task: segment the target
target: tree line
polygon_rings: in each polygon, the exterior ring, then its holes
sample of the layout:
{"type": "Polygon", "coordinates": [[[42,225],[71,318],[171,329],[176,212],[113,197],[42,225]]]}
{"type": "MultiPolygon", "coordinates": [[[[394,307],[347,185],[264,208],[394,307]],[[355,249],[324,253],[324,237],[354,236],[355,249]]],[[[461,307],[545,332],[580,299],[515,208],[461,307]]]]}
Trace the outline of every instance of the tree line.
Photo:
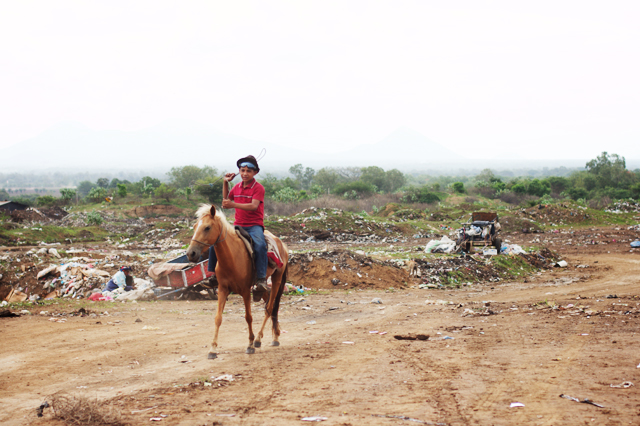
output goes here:
{"type": "MultiPolygon", "coordinates": [[[[360,167],[326,167],[318,170],[298,164],[291,166],[286,176],[278,176],[268,173],[258,174],[257,179],[265,188],[266,198],[277,202],[293,203],[326,195],[349,199],[365,198],[378,194],[398,194],[404,203],[435,203],[451,194],[477,195],[516,204],[538,198],[589,200],[640,198],[640,170],[627,171],[625,157],[604,152],[596,158],[587,162],[584,170],[575,171],[565,176],[529,177],[512,177],[502,176],[487,168],[475,176],[436,176],[405,174],[397,169],[385,170],[378,166],[360,167]]],[[[190,165],[172,168],[167,174],[165,182],[150,176],[144,176],[135,181],[124,179],[100,177],[94,181],[86,180],[80,181],[75,188],[60,188],[60,197],[34,194],[12,194],[0,189],[0,199],[9,198],[32,205],[73,204],[80,202],[92,203],[130,198],[150,198],[166,202],[178,199],[207,201],[218,204],[221,200],[223,174],[213,167],[190,165]]]]}

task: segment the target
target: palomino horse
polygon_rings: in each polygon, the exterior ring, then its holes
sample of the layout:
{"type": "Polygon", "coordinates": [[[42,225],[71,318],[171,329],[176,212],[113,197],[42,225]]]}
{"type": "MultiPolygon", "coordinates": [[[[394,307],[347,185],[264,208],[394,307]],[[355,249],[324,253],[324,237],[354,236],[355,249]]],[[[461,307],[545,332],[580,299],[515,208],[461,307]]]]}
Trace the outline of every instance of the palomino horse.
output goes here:
{"type": "Polygon", "coordinates": [[[194,226],[194,234],[187,250],[187,257],[192,262],[197,262],[205,250],[213,246],[218,262],[215,270],[218,282],[218,297],[217,312],[215,318],[215,335],[209,351],[208,358],[213,360],[217,357],[216,353],[219,329],[222,322],[222,315],[228,295],[233,292],[242,296],[245,307],[245,318],[248,325],[249,335],[249,345],[245,353],[251,354],[255,353],[255,347],[260,347],[264,329],[269,318],[271,316],[273,336],[272,346],[279,346],[279,340],[280,331],[278,321],[278,313],[280,301],[285,287],[288,258],[288,250],[285,244],[275,237],[283,264],[282,268],[278,269],[268,266],[267,277],[271,276],[272,286],[266,305],[266,315],[256,339],[252,329],[251,300],[251,291],[255,278],[253,261],[248,252],[244,243],[236,234],[234,227],[228,223],[222,211],[216,210],[215,206],[202,204],[196,213],[198,220],[194,226]]]}

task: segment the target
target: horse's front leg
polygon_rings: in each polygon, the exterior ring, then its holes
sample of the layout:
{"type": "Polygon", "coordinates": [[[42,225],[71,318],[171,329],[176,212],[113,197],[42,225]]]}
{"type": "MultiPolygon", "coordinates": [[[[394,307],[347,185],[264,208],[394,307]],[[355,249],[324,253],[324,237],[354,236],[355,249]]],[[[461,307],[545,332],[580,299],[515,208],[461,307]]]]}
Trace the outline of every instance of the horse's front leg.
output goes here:
{"type": "Polygon", "coordinates": [[[208,359],[217,359],[217,344],[219,331],[222,321],[222,316],[229,292],[226,287],[219,287],[218,291],[218,295],[217,310],[215,318],[215,327],[214,338],[209,351],[208,355],[208,359]]]}
{"type": "Polygon", "coordinates": [[[251,354],[255,353],[254,340],[255,337],[252,328],[251,302],[251,295],[249,290],[244,294],[242,295],[245,307],[245,318],[248,326],[249,336],[249,345],[246,351],[247,354],[251,354]]]}

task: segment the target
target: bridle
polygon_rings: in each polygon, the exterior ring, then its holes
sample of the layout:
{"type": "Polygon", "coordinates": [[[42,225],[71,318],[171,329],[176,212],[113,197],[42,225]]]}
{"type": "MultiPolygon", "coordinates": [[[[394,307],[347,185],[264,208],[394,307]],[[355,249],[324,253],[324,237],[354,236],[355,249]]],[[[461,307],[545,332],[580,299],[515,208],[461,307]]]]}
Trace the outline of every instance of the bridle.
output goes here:
{"type": "Polygon", "coordinates": [[[204,243],[193,238],[190,240],[208,247],[215,247],[218,243],[222,242],[227,239],[228,233],[228,228],[221,223],[220,222],[220,226],[225,229],[225,234],[223,239],[222,240],[220,239],[222,234],[221,231],[218,236],[218,237],[214,243],[210,244],[204,243]]]}

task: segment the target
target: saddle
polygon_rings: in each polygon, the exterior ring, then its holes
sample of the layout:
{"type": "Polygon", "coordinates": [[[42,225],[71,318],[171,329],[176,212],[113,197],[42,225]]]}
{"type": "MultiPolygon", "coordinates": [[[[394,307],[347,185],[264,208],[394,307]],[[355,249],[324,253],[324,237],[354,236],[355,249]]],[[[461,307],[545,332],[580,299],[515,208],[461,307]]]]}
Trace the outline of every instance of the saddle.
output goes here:
{"type": "MultiPolygon", "coordinates": [[[[275,238],[270,232],[265,230],[264,233],[267,248],[268,266],[275,268],[280,268],[283,266],[275,238]]],[[[235,230],[237,235],[244,243],[250,256],[255,264],[255,260],[253,244],[253,240],[247,231],[243,228],[239,226],[235,226],[235,230]]]]}

